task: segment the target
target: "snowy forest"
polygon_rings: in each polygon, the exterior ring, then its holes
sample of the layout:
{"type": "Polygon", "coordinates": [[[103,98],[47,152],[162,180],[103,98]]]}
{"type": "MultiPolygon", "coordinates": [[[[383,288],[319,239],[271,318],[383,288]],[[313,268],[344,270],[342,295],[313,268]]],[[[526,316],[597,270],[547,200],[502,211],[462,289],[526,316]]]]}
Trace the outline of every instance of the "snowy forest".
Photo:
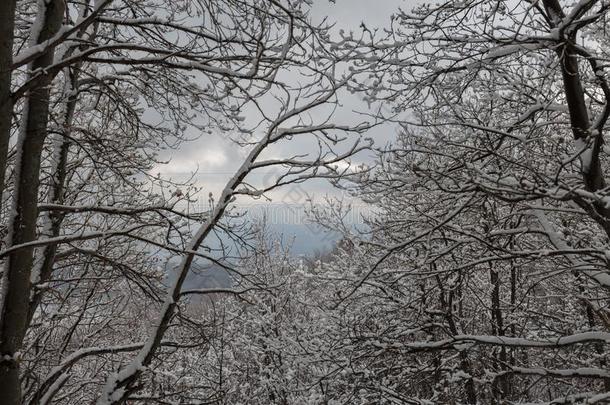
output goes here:
{"type": "Polygon", "coordinates": [[[610,148],[604,141],[610,115],[610,0],[393,0],[368,2],[368,9],[388,12],[381,22],[355,9],[356,0],[0,0],[0,405],[143,404],[188,405],[221,404],[286,405],[393,404],[610,404],[610,169],[610,148]],[[265,215],[248,215],[247,203],[270,203],[313,184],[326,190],[324,199],[300,198],[309,223],[334,236],[321,254],[294,255],[290,232],[271,228],[265,215]],[[214,187],[193,175],[179,178],[167,173],[190,153],[203,173],[222,157],[213,144],[230,154],[230,170],[214,187]],[[353,222],[354,206],[366,207],[353,222]],[[205,201],[204,209],[191,209],[196,201],[205,201]]]}

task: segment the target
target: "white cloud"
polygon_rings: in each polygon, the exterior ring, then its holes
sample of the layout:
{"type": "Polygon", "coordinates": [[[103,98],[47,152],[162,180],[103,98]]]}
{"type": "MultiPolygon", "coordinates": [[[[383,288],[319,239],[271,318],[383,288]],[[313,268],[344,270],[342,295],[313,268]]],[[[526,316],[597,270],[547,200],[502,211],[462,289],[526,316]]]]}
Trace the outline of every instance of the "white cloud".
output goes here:
{"type": "Polygon", "coordinates": [[[173,156],[169,163],[157,165],[150,171],[155,174],[160,173],[163,175],[172,175],[189,174],[203,172],[207,172],[222,169],[228,160],[226,152],[218,148],[211,149],[207,148],[201,148],[196,153],[184,154],[179,151],[173,156]]]}

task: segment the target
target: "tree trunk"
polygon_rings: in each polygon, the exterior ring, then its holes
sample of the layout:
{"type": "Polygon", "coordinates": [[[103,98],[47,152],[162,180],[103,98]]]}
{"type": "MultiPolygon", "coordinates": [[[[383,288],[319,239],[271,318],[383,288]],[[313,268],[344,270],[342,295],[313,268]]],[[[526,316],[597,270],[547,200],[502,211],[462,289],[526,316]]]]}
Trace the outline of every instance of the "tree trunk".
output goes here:
{"type": "MultiPolygon", "coordinates": [[[[61,134],[58,134],[52,150],[53,162],[51,183],[48,198],[49,204],[62,204],[64,200],[64,191],[67,174],[66,169],[70,143],[68,137],[77,100],[76,84],[77,80],[76,71],[65,67],[66,90],[64,91],[66,99],[63,112],[61,134]]],[[[57,250],[57,244],[50,244],[40,249],[39,260],[35,265],[31,279],[33,283],[45,283],[51,276],[57,250]]],[[[64,214],[52,211],[48,211],[43,214],[42,237],[51,238],[59,236],[64,214]]],[[[29,325],[42,298],[42,290],[34,290],[31,295],[30,305],[27,325],[29,325]]]]}
{"type": "Polygon", "coordinates": [[[11,91],[12,53],[14,34],[15,0],[4,0],[0,2],[0,211],[2,208],[2,197],[4,189],[4,185],[11,125],[12,121],[13,102],[11,96],[11,91]]]}
{"type": "MultiPolygon", "coordinates": [[[[497,270],[493,269],[493,264],[490,263],[489,267],[490,275],[490,282],[492,286],[491,299],[491,326],[493,335],[501,336],[505,336],[500,299],[500,278],[497,270]]],[[[507,377],[506,375],[493,382],[493,387],[494,399],[499,403],[506,398],[507,392],[509,388],[507,377]]],[[[508,358],[506,348],[502,346],[496,358],[496,366],[498,370],[505,370],[508,358]]]]}
{"type": "MultiPolygon", "coordinates": [[[[83,64],[81,60],[72,67],[64,67],[64,87],[62,99],[63,107],[60,118],[60,129],[61,133],[56,135],[56,139],[52,147],[52,178],[49,186],[48,203],[53,204],[63,204],[65,184],[67,176],[67,163],[70,141],[72,122],[78,99],[78,78],[83,64]]],[[[32,284],[47,282],[51,276],[57,251],[57,243],[43,246],[38,253],[38,259],[33,267],[32,284]]],[[[65,214],[60,212],[46,211],[42,219],[42,237],[51,238],[59,236],[65,214]]],[[[36,311],[42,299],[43,291],[35,289],[31,295],[30,305],[27,323],[28,328],[36,311]]],[[[81,6],[79,13],[80,18],[87,17],[89,10],[89,2],[85,2],[81,6]]],[[[94,22],[92,31],[85,40],[91,41],[95,37],[98,25],[94,22]]],[[[79,31],[77,38],[82,39],[87,33],[87,26],[79,31]]],[[[70,48],[60,57],[65,58],[70,56],[75,48],[70,48]]],[[[84,51],[84,46],[79,48],[84,51]]]]}
{"type": "MultiPolygon", "coordinates": [[[[14,246],[29,242],[36,238],[37,206],[41,155],[47,131],[50,89],[50,80],[46,79],[36,88],[31,90],[26,97],[20,131],[16,146],[17,154],[15,165],[15,188],[9,222],[7,246],[14,246]]],[[[21,395],[19,361],[21,349],[26,330],[30,297],[30,277],[33,259],[33,248],[16,249],[9,254],[5,263],[2,281],[0,316],[0,354],[3,358],[0,362],[0,389],[4,405],[17,405],[21,403],[21,395]]],[[[46,5],[39,11],[38,18],[40,30],[32,33],[32,42],[41,43],[55,35],[61,26],[64,10],[64,0],[47,0],[40,3],[46,5]]],[[[33,61],[29,67],[30,72],[44,69],[53,63],[53,48],[49,50],[33,61]]]]}
{"type": "MultiPolygon", "coordinates": [[[[457,335],[461,334],[453,316],[453,306],[454,292],[453,287],[448,294],[448,300],[445,299],[445,289],[441,279],[437,274],[436,279],[439,289],[439,300],[445,314],[445,318],[448,324],[450,330],[453,335],[457,335]]],[[[460,365],[463,371],[470,376],[464,383],[464,388],[466,395],[467,404],[471,405],[477,403],[477,398],[476,389],[474,385],[473,378],[474,378],[472,366],[467,354],[465,351],[460,351],[459,355],[460,359],[460,365]]],[[[433,266],[434,270],[436,271],[436,266],[433,266]]]]}
{"type": "MultiPolygon", "coordinates": [[[[585,146],[589,141],[589,137],[593,137],[593,145],[588,147],[590,151],[581,156],[582,167],[581,172],[586,191],[594,192],[606,188],[606,183],[599,155],[603,144],[602,128],[597,128],[600,133],[593,133],[584,91],[580,74],[577,55],[573,44],[576,40],[575,33],[563,41],[563,46],[557,47],[556,51],[560,60],[563,82],[563,87],[570,118],[571,127],[574,139],[585,146]]],[[[596,201],[593,205],[593,217],[603,228],[606,233],[610,238],[610,208],[603,203],[596,201]]],[[[558,0],[544,0],[544,6],[552,20],[552,24],[555,28],[566,16],[558,0]]],[[[587,211],[589,206],[582,207],[587,211]]]]}

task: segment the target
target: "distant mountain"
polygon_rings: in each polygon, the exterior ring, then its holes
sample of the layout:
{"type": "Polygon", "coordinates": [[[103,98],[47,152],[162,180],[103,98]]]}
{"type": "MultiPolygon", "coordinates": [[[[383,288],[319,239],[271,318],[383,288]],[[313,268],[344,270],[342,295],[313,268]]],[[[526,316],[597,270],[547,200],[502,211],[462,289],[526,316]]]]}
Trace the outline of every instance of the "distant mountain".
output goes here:
{"type": "MultiPolygon", "coordinates": [[[[339,235],[335,233],[331,233],[315,225],[299,224],[269,224],[267,229],[271,238],[280,238],[286,246],[290,246],[290,253],[295,256],[305,256],[310,257],[323,255],[332,251],[339,239],[339,235]]],[[[232,285],[233,279],[229,272],[220,266],[206,261],[202,259],[196,259],[183,286],[183,290],[193,289],[214,288],[226,288],[232,285]]],[[[166,267],[168,275],[168,283],[174,275],[176,267],[179,263],[177,259],[169,262],[166,267]]]]}
{"type": "Polygon", "coordinates": [[[332,233],[320,228],[318,225],[308,224],[274,224],[267,226],[272,234],[282,237],[283,241],[290,244],[290,252],[296,256],[306,255],[307,256],[319,253],[328,253],[333,249],[340,237],[339,233],[332,233]]]}

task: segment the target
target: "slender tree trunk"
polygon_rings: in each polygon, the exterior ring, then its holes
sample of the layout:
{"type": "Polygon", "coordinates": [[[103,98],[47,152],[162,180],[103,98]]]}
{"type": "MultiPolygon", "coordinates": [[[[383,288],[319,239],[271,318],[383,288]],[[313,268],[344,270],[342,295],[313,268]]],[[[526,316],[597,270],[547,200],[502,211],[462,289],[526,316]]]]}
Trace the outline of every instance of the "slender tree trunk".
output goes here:
{"type": "MultiPolygon", "coordinates": [[[[511,312],[514,318],[514,312],[516,308],[517,300],[517,286],[519,277],[515,261],[511,259],[510,264],[511,268],[510,275],[510,296],[511,312]]],[[[509,366],[514,367],[516,364],[516,348],[510,348],[510,354],[508,360],[509,366]]],[[[508,390],[507,397],[511,400],[513,383],[513,375],[507,375],[507,386],[508,390]]],[[[512,321],[508,329],[511,337],[515,337],[516,335],[515,321],[512,321]]],[[[514,252],[514,243],[511,239],[510,246],[510,250],[514,252]]]]}
{"type": "MultiPolygon", "coordinates": [[[[599,310],[594,307],[587,299],[583,299],[583,304],[585,308],[588,323],[591,330],[596,330],[596,322],[595,318],[596,312],[600,318],[599,310]]],[[[595,343],[593,346],[595,350],[599,357],[598,363],[601,369],[607,369],[608,367],[607,361],[603,355],[605,352],[605,343],[595,343]]],[[[604,378],[603,381],[605,391],[610,391],[610,378],[604,378]]],[[[585,289],[579,282],[579,292],[584,293],[585,289]]],[[[603,318],[601,323],[607,330],[608,325],[604,325],[603,318]]]]}
{"type": "MultiPolygon", "coordinates": [[[[67,174],[66,169],[70,143],[68,137],[77,100],[76,84],[77,78],[75,71],[69,68],[64,68],[66,84],[64,93],[66,98],[64,105],[61,133],[56,136],[52,151],[53,159],[52,175],[48,198],[50,204],[62,204],[64,200],[64,191],[67,174]]],[[[31,278],[33,283],[43,283],[49,280],[53,269],[57,248],[57,244],[49,244],[40,249],[39,260],[34,266],[31,278]]],[[[59,236],[64,214],[47,210],[43,215],[42,237],[52,238],[59,236]]],[[[42,298],[42,291],[34,290],[31,295],[31,299],[27,324],[29,325],[42,298]]]]}
{"type": "MultiPolygon", "coordinates": [[[[51,183],[49,187],[48,202],[52,204],[62,204],[64,200],[64,192],[67,175],[66,169],[70,143],[70,136],[73,118],[78,98],[78,73],[82,67],[82,61],[77,63],[72,67],[63,68],[64,86],[62,99],[63,107],[60,119],[60,134],[57,134],[52,147],[52,174],[51,183]]],[[[31,278],[33,284],[47,282],[51,276],[57,251],[57,244],[48,244],[39,250],[38,260],[34,266],[31,278]]],[[[42,237],[51,238],[59,236],[65,214],[46,210],[42,219],[42,237]]],[[[36,310],[42,300],[43,290],[34,290],[31,295],[27,326],[29,327],[36,310]]],[[[85,27],[79,31],[77,36],[80,40],[85,37],[91,42],[97,33],[97,22],[91,26],[85,27]]],[[[88,17],[90,1],[86,1],[81,6],[79,12],[80,18],[88,17]]],[[[68,48],[62,58],[70,57],[75,48],[68,48]]]]}
{"type": "MultiPolygon", "coordinates": [[[[15,166],[15,188],[9,222],[7,245],[13,247],[36,239],[37,206],[41,157],[43,147],[47,132],[50,90],[50,79],[41,82],[39,87],[31,90],[26,97],[19,137],[17,143],[17,154],[15,166]]],[[[26,330],[30,298],[30,280],[33,258],[33,248],[22,248],[10,253],[5,263],[2,281],[0,316],[0,390],[4,405],[17,405],[21,403],[20,371],[19,362],[21,348],[26,330]]],[[[37,16],[40,31],[32,33],[33,42],[42,43],[57,33],[62,23],[64,8],[64,0],[44,0],[38,4],[44,5],[37,16]]],[[[33,61],[29,67],[31,72],[46,68],[53,63],[53,48],[49,50],[33,61]]]]}
{"type": "MultiPolygon", "coordinates": [[[[460,334],[460,332],[453,316],[453,309],[454,291],[452,288],[449,292],[447,301],[445,298],[445,290],[441,279],[437,274],[436,279],[439,289],[439,298],[441,305],[444,310],[447,323],[452,334],[456,335],[460,334]]],[[[476,389],[474,385],[473,378],[474,377],[471,363],[465,351],[461,351],[459,354],[460,360],[460,365],[463,371],[471,376],[471,377],[464,382],[464,387],[466,395],[467,404],[471,405],[477,403],[477,398],[476,389]]],[[[435,265],[433,270],[436,270],[435,265]]]]}
{"type": "MultiPolygon", "coordinates": [[[[494,269],[492,264],[490,262],[490,283],[492,284],[491,303],[491,319],[492,335],[503,336],[505,335],[501,306],[500,303],[500,288],[501,284],[499,275],[497,270],[494,269]]],[[[500,379],[495,381],[493,385],[494,397],[497,402],[501,402],[506,396],[508,389],[507,376],[502,376],[500,379]]],[[[501,346],[496,361],[498,370],[505,370],[508,358],[506,348],[501,346]]]]}
{"type": "Polygon", "coordinates": [[[14,34],[15,0],[2,0],[0,3],[0,211],[2,208],[2,197],[4,189],[4,185],[11,125],[12,121],[13,102],[11,96],[11,77],[12,53],[14,34]]]}

